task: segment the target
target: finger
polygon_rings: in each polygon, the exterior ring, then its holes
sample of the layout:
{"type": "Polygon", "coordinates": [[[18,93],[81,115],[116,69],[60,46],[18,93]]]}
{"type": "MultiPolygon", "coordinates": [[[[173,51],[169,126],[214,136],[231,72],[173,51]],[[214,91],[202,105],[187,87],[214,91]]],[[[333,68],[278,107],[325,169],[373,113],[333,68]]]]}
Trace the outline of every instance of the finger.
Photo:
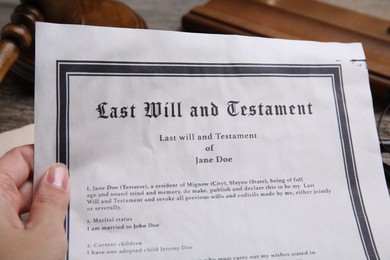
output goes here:
{"type": "Polygon", "coordinates": [[[29,228],[44,228],[47,230],[51,230],[59,228],[64,229],[63,226],[69,200],[69,182],[68,171],[65,165],[61,164],[53,164],[42,177],[37,187],[37,190],[33,198],[30,213],[29,221],[26,227],[29,228]]]}
{"type": "Polygon", "coordinates": [[[32,180],[33,158],[33,153],[34,145],[27,145],[12,149],[1,158],[0,159],[0,179],[9,181],[17,188],[19,188],[19,193],[17,190],[13,189],[12,193],[8,190],[8,194],[13,194],[12,196],[7,198],[12,198],[12,201],[10,201],[10,205],[15,209],[15,213],[18,214],[21,212],[27,212],[31,203],[32,191],[31,178],[32,180]]]}
{"type": "Polygon", "coordinates": [[[21,196],[18,189],[15,184],[14,181],[9,178],[8,175],[0,174],[0,227],[24,228],[24,227],[19,217],[19,213],[21,202],[21,196]]]}
{"type": "Polygon", "coordinates": [[[33,169],[33,159],[34,145],[28,145],[15,148],[6,153],[3,157],[0,158],[0,175],[6,175],[15,183],[18,188],[29,179],[32,173],[33,169]]]}
{"type": "Polygon", "coordinates": [[[31,205],[32,201],[33,185],[31,181],[26,181],[19,189],[19,191],[21,196],[21,200],[20,209],[19,213],[24,213],[29,212],[31,205]]]}

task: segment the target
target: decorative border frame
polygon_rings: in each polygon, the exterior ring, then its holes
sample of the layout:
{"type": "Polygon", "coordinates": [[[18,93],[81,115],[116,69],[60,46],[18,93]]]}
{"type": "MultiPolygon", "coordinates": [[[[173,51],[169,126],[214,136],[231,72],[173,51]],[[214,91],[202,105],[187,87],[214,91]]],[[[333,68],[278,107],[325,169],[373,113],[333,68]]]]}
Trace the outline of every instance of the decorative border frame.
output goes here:
{"type": "MultiPolygon", "coordinates": [[[[284,64],[218,63],[156,63],[92,61],[65,61],[59,60],[57,64],[57,138],[56,148],[57,152],[57,161],[70,165],[69,154],[70,150],[69,143],[69,101],[70,78],[76,76],[89,76],[154,77],[326,77],[331,79],[332,83],[334,101],[337,114],[340,140],[343,155],[345,172],[350,198],[361,240],[367,259],[380,259],[373,236],[362,197],[355,160],[344,90],[341,65],[337,64],[316,65],[302,64],[284,64]]],[[[66,222],[68,238],[69,240],[69,226],[70,216],[69,210],[66,222]]]]}

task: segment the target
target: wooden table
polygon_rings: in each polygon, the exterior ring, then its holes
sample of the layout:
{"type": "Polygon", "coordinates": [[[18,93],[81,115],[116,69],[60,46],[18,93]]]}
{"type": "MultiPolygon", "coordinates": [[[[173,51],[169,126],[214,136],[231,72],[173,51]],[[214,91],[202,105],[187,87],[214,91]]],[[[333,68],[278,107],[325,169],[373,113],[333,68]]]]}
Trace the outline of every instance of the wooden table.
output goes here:
{"type": "MultiPolygon", "coordinates": [[[[0,133],[6,131],[14,129],[34,122],[34,107],[33,86],[23,83],[16,83],[8,77],[0,86],[0,133]]],[[[208,0],[122,0],[121,2],[128,4],[131,8],[143,17],[150,29],[181,30],[181,17],[195,6],[206,2],[208,0]]],[[[390,1],[378,0],[324,0],[322,1],[332,3],[370,14],[379,16],[385,19],[390,19],[390,1]]],[[[19,4],[19,0],[0,0],[0,27],[2,28],[9,20],[9,16],[15,7],[19,4]]],[[[377,106],[377,114],[379,114],[382,108],[377,106]]]]}

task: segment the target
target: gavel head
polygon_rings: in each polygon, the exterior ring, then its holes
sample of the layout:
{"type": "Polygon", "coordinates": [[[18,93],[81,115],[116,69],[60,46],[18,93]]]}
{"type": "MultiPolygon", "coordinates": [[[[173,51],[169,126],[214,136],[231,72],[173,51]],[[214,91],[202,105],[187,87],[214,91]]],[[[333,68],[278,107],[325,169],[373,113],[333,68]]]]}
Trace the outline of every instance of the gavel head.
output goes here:
{"type": "Polygon", "coordinates": [[[26,0],[21,0],[22,3],[28,4],[37,7],[42,13],[45,18],[45,21],[50,22],[61,23],[76,24],[81,23],[80,10],[80,0],[26,0]]]}

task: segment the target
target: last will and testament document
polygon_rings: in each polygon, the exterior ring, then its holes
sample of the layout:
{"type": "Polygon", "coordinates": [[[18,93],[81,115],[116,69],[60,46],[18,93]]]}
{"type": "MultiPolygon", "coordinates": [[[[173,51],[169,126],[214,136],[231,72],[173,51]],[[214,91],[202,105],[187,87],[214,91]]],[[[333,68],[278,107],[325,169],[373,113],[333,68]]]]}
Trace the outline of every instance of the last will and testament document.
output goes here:
{"type": "Polygon", "coordinates": [[[37,27],[36,84],[36,154],[35,173],[42,173],[51,162],[58,161],[68,165],[72,183],[70,204],[66,220],[66,230],[69,241],[68,259],[188,259],[201,260],[280,259],[390,259],[390,222],[389,197],[385,184],[374,120],[364,53],[361,44],[322,43],[221,35],[209,35],[147,30],[120,29],[38,23],[37,27]]]}

